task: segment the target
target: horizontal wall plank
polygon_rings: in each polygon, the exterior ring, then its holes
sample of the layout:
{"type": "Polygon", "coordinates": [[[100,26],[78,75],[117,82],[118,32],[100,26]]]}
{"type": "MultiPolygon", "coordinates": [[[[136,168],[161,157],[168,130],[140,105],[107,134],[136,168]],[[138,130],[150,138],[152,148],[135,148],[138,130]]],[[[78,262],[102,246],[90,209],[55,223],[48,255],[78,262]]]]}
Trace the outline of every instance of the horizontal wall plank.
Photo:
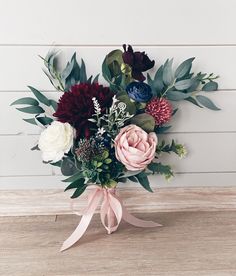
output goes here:
{"type": "MultiPolygon", "coordinates": [[[[207,96],[213,100],[222,110],[217,112],[206,109],[201,109],[185,101],[178,103],[174,102],[173,105],[179,108],[179,110],[169,123],[172,127],[168,132],[223,132],[236,131],[236,121],[230,119],[236,117],[236,110],[235,106],[236,98],[236,91],[219,91],[215,93],[208,93],[207,96]]],[[[30,124],[23,121],[22,118],[30,118],[33,116],[17,111],[14,106],[8,106],[14,101],[19,98],[31,95],[30,92],[7,92],[5,93],[0,93],[0,101],[1,105],[0,112],[0,118],[8,118],[2,121],[0,131],[0,135],[24,133],[29,134],[39,134],[42,130],[38,127],[30,124]]],[[[57,100],[61,94],[56,92],[48,92],[44,94],[50,98],[57,100]]]]}
{"type": "Polygon", "coordinates": [[[220,0],[214,1],[214,5],[211,0],[199,0],[197,5],[190,4],[188,0],[170,1],[163,1],[149,0],[146,4],[135,5],[135,10],[133,1],[120,0],[119,3],[107,0],[93,1],[72,0],[58,4],[58,0],[42,0],[37,2],[28,0],[9,0],[1,2],[0,19],[0,43],[49,44],[56,42],[63,44],[67,43],[72,44],[118,44],[124,42],[129,42],[139,44],[201,44],[236,43],[236,37],[234,28],[236,21],[234,12],[236,7],[235,0],[230,0],[226,1],[220,0]],[[65,11],[68,11],[68,16],[65,16],[65,11]]]}
{"type": "Polygon", "coordinates": [[[8,137],[3,135],[0,139],[0,176],[11,176],[34,175],[52,175],[52,167],[42,163],[41,159],[41,155],[39,151],[31,151],[30,149],[37,144],[37,136],[14,136],[8,137]]]}
{"type": "MultiPolygon", "coordinates": [[[[147,52],[151,58],[156,59],[156,67],[163,63],[164,63],[167,58],[175,57],[174,67],[185,59],[195,56],[196,58],[193,69],[196,73],[200,71],[209,73],[213,72],[220,75],[219,84],[219,89],[236,89],[235,69],[234,64],[236,64],[236,46],[228,47],[195,47],[144,47],[140,46],[135,48],[135,49],[147,52]]],[[[0,91],[25,91],[28,84],[44,90],[52,90],[53,88],[41,69],[43,66],[43,61],[37,56],[40,55],[45,56],[50,48],[51,47],[10,47],[1,47],[0,55],[1,65],[4,70],[1,70],[0,79],[0,91]]],[[[82,57],[86,62],[88,74],[92,74],[95,75],[101,72],[101,66],[104,58],[107,53],[114,49],[114,47],[59,47],[62,51],[61,56],[61,60],[65,61],[70,59],[73,52],[77,51],[78,61],[82,57]]]]}
{"type": "MultiPolygon", "coordinates": [[[[187,173],[175,174],[174,178],[167,182],[162,176],[157,175],[153,175],[149,176],[150,183],[153,188],[160,187],[164,188],[183,187],[196,187],[200,186],[204,187],[215,186],[234,186],[236,181],[236,172],[232,173],[187,173]]],[[[0,177],[0,190],[11,190],[20,189],[24,190],[47,189],[65,189],[66,183],[60,182],[65,178],[61,175],[53,175],[51,176],[20,176],[0,177]]],[[[120,188],[134,188],[140,187],[138,183],[128,182],[124,184],[122,183],[119,184],[120,188]]]]}
{"type": "MultiPolygon", "coordinates": [[[[176,139],[176,141],[185,144],[189,152],[187,158],[181,160],[175,155],[162,154],[160,161],[172,164],[175,172],[232,172],[236,172],[236,142],[236,133],[184,133],[164,136],[166,140],[176,139]]],[[[37,141],[37,136],[28,136],[21,135],[17,136],[0,136],[0,148],[1,152],[0,159],[0,176],[15,176],[38,175],[47,175],[51,174],[51,167],[41,162],[40,152],[33,152],[29,150],[37,141]]]]}
{"type": "MultiPolygon", "coordinates": [[[[162,188],[157,190],[153,193],[149,193],[141,188],[133,189],[135,188],[119,189],[118,192],[123,200],[126,207],[132,212],[153,212],[186,211],[206,211],[229,210],[236,210],[236,188],[224,187],[204,187],[199,188],[162,188]]],[[[69,214],[73,213],[70,207],[70,201],[69,194],[57,189],[53,189],[49,190],[36,190],[26,191],[22,190],[8,191],[10,190],[1,191],[0,196],[0,216],[14,216],[37,215],[52,215],[69,214]]],[[[75,200],[75,209],[81,211],[87,204],[87,193],[84,193],[79,199],[75,200]]]]}

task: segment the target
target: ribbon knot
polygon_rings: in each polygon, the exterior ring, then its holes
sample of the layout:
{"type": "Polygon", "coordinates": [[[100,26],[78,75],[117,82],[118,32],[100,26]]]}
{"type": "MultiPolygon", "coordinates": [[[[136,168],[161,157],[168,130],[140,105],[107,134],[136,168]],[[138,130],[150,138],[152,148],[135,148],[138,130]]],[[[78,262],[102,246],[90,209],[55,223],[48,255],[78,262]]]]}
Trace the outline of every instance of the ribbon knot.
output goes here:
{"type": "MultiPolygon", "coordinates": [[[[100,212],[101,221],[103,225],[109,234],[116,231],[122,219],[132,225],[139,227],[153,227],[162,226],[162,225],[151,221],[147,221],[139,219],[132,215],[128,211],[124,206],[120,198],[116,194],[116,188],[103,188],[93,184],[93,188],[88,196],[88,205],[86,209],[82,212],[82,216],[81,220],[77,227],[71,235],[63,244],[60,251],[63,251],[69,248],[77,242],[83,235],[86,231],[96,210],[102,200],[100,212]]],[[[81,214],[77,213],[77,215],[81,215],[81,214]]]]}

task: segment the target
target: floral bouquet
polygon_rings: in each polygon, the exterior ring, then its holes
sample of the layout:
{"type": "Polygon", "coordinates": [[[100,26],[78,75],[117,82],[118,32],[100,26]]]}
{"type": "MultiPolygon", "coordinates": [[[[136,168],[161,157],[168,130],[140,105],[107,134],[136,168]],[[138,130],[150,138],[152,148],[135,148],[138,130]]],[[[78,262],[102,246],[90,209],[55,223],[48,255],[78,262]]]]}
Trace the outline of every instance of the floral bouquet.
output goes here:
{"type": "Polygon", "coordinates": [[[71,198],[78,198],[89,186],[88,206],[84,211],[79,225],[69,238],[64,243],[61,250],[67,249],[79,240],[86,230],[98,205],[102,202],[100,211],[102,223],[109,233],[116,231],[122,218],[134,226],[145,227],[161,226],[155,222],[140,220],[129,213],[116,193],[117,184],[128,180],[138,183],[148,191],[152,192],[148,178],[149,174],[161,174],[167,179],[172,177],[173,173],[169,165],[162,164],[159,160],[161,152],[174,153],[181,157],[185,156],[186,150],[183,145],[176,143],[173,139],[171,144],[158,140],[158,135],[167,131],[171,126],[167,124],[178,110],[175,106],[175,102],[184,100],[200,107],[204,107],[214,110],[220,110],[209,98],[198,94],[201,90],[207,92],[217,90],[218,85],[215,80],[219,77],[212,74],[199,73],[195,74],[191,72],[193,58],[187,59],[174,70],[172,65],[173,59],[169,59],[154,72],[143,74],[154,67],[155,61],[150,59],[144,52],[134,51],[130,45],[123,45],[123,51],[118,49],[111,52],[106,56],[102,65],[102,75],[107,83],[106,87],[98,83],[99,75],[87,77],[85,64],[83,60],[78,64],[75,53],[64,69],[59,69],[58,62],[59,54],[51,50],[46,57],[42,58],[46,67],[44,71],[54,88],[63,94],[57,103],[54,99],[49,99],[35,88],[28,86],[34,96],[18,99],[11,105],[25,105],[17,108],[21,112],[32,114],[32,118],[22,119],[28,123],[41,127],[42,131],[37,144],[32,150],[41,150],[43,162],[51,165],[60,167],[63,175],[68,177],[63,181],[69,183],[65,190],[74,189],[71,198]]]}

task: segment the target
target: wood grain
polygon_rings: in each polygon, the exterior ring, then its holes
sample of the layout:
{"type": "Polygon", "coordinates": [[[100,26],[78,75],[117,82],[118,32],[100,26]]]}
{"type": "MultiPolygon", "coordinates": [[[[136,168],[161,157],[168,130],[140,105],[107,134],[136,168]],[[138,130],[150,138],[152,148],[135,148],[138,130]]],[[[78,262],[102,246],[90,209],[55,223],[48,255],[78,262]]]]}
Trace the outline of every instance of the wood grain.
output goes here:
{"type": "MultiPolygon", "coordinates": [[[[162,188],[154,190],[155,192],[151,194],[142,188],[123,188],[119,189],[119,193],[125,204],[128,209],[133,212],[143,212],[196,211],[236,210],[236,187],[215,187],[195,188],[191,188],[162,188]]],[[[69,197],[71,192],[64,193],[62,190],[49,189],[51,190],[2,190],[0,194],[0,216],[13,216],[36,215],[48,215],[71,214],[70,201],[69,197]]],[[[74,203],[75,209],[80,210],[87,205],[87,193],[84,193],[80,198],[75,200],[74,203]]]]}
{"type": "Polygon", "coordinates": [[[76,246],[60,254],[59,249],[62,243],[74,229],[78,222],[78,217],[70,215],[59,216],[56,221],[54,216],[12,217],[0,218],[0,275],[7,276],[60,276],[122,275],[127,276],[145,275],[166,276],[225,276],[236,275],[236,212],[177,212],[173,213],[162,213],[136,214],[141,218],[150,219],[162,223],[165,227],[154,229],[146,229],[136,228],[124,223],[121,224],[117,232],[111,235],[107,235],[97,215],[93,220],[86,234],[76,246]]]}

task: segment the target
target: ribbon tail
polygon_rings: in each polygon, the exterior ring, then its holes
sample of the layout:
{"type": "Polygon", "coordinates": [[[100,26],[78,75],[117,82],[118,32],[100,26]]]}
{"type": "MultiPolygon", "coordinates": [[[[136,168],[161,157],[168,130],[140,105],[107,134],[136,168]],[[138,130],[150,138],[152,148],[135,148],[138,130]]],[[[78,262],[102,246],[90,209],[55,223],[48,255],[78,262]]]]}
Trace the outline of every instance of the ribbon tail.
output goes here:
{"type": "Polygon", "coordinates": [[[160,224],[152,221],[148,221],[140,219],[136,217],[129,213],[127,209],[122,205],[123,217],[122,215],[123,220],[124,220],[130,224],[139,227],[157,227],[163,226],[160,224]]]}
{"type": "Polygon", "coordinates": [[[122,218],[122,207],[120,201],[113,195],[109,192],[106,191],[104,198],[104,200],[101,207],[101,220],[103,225],[109,234],[116,231],[119,225],[122,218]],[[106,226],[105,219],[107,217],[107,224],[106,226]],[[115,222],[116,219],[116,224],[115,222]]]}
{"type": "Polygon", "coordinates": [[[60,250],[61,252],[69,248],[77,242],[83,235],[87,229],[90,223],[95,211],[97,208],[99,204],[102,197],[100,190],[95,190],[97,191],[93,194],[93,198],[90,201],[90,203],[88,209],[87,209],[85,214],[83,215],[79,224],[75,230],[71,235],[63,244],[60,250]]]}
{"type": "Polygon", "coordinates": [[[83,216],[79,224],[75,230],[71,235],[63,244],[60,250],[61,252],[69,248],[77,242],[83,235],[87,229],[89,225],[92,218],[93,214],[88,214],[90,215],[83,215],[83,216]]]}

